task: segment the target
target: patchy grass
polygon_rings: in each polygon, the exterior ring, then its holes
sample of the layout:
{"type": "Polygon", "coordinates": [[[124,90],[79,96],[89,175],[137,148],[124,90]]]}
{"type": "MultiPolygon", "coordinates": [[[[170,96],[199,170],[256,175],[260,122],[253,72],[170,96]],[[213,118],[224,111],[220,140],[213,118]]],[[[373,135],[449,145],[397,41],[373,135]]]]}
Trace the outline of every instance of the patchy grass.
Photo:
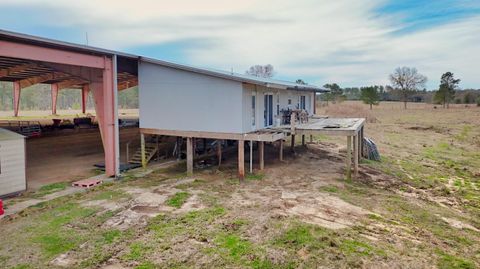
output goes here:
{"type": "Polygon", "coordinates": [[[70,184],[67,182],[57,182],[59,183],[54,183],[42,186],[38,191],[33,194],[33,197],[37,197],[37,198],[60,191],[64,190],[70,184]]]}
{"type": "Polygon", "coordinates": [[[327,185],[329,186],[323,186],[319,188],[320,190],[321,191],[333,193],[337,193],[338,191],[338,187],[331,185],[327,185]]]}
{"type": "Polygon", "coordinates": [[[265,175],[260,173],[256,173],[258,174],[247,174],[245,178],[247,180],[263,180],[265,175]]]}
{"type": "Polygon", "coordinates": [[[124,260],[133,261],[143,261],[151,248],[145,245],[144,243],[140,242],[134,242],[129,246],[130,251],[124,256],[123,257],[124,260]]]}
{"type": "Polygon", "coordinates": [[[191,188],[193,188],[201,186],[201,185],[206,183],[206,181],[202,179],[196,179],[191,182],[180,184],[175,186],[175,188],[179,189],[184,190],[191,188]]]}
{"type": "Polygon", "coordinates": [[[106,244],[110,244],[114,242],[115,240],[121,236],[121,231],[114,229],[113,230],[109,230],[103,233],[103,239],[106,244]]]}
{"type": "Polygon", "coordinates": [[[42,252],[45,257],[50,258],[67,251],[71,250],[83,242],[83,238],[81,234],[72,232],[71,228],[65,226],[72,223],[81,224],[83,218],[91,216],[97,211],[89,208],[83,208],[74,203],[67,203],[67,204],[51,209],[40,216],[35,223],[26,230],[31,234],[31,241],[39,245],[42,252]]]}
{"type": "MultiPolygon", "coordinates": [[[[326,268],[373,268],[380,267],[403,268],[479,268],[480,234],[472,229],[480,229],[480,169],[479,110],[382,110],[382,104],[369,113],[379,121],[366,123],[366,135],[375,139],[382,155],[382,162],[362,161],[361,178],[346,181],[341,179],[340,166],[333,166],[325,178],[316,169],[317,162],[342,162],[329,154],[310,159],[303,167],[298,158],[291,162],[288,155],[285,163],[271,163],[287,174],[291,168],[301,170],[296,179],[294,170],[287,180],[275,170],[266,169],[268,175],[260,174],[246,175],[246,182],[239,184],[238,179],[227,180],[236,176],[236,163],[223,163],[221,170],[207,169],[198,172],[201,178],[173,187],[183,190],[167,199],[166,204],[180,209],[193,192],[189,189],[200,189],[198,195],[203,209],[183,213],[158,211],[159,215],[124,230],[109,227],[105,222],[124,213],[124,205],[135,204],[134,198],[121,190],[127,187],[161,190],[165,180],[169,180],[165,187],[171,188],[170,183],[186,177],[184,163],[143,176],[131,172],[124,180],[99,186],[89,191],[41,203],[22,212],[15,217],[2,219],[0,225],[0,268],[51,268],[50,262],[60,254],[67,253],[76,261],[73,268],[100,268],[114,260],[129,268],[314,268],[320,265],[326,268]],[[255,195],[279,195],[280,190],[300,192],[323,192],[369,211],[346,228],[334,230],[303,222],[304,216],[291,216],[285,208],[289,203],[270,203],[270,197],[264,200],[255,195]],[[121,205],[118,210],[111,211],[104,208],[84,208],[77,202],[103,200],[121,205]],[[475,227],[454,228],[446,218],[475,227]],[[262,187],[262,192],[257,192],[252,187],[262,187]]],[[[334,143],[344,146],[344,138],[317,137],[327,147],[336,150],[334,143]]],[[[61,185],[45,186],[38,195],[45,195],[61,190],[61,185]]],[[[336,205],[325,207],[325,212],[335,215],[336,205]]],[[[290,202],[305,205],[300,199],[290,202]]],[[[347,113],[339,105],[338,112],[347,113]]],[[[356,113],[356,109],[350,109],[348,113],[356,113]]]]}
{"type": "Polygon", "coordinates": [[[439,260],[437,264],[438,268],[441,269],[472,269],[477,268],[473,262],[469,260],[444,253],[440,251],[439,250],[438,256],[439,254],[439,260]]]}
{"type": "Polygon", "coordinates": [[[127,197],[129,196],[124,192],[119,190],[105,190],[105,191],[98,192],[100,191],[96,191],[93,197],[92,196],[92,200],[116,200],[127,197]]]}
{"type": "Polygon", "coordinates": [[[187,200],[191,195],[187,192],[177,192],[166,201],[166,204],[173,207],[178,208],[182,207],[182,206],[187,200]]]}

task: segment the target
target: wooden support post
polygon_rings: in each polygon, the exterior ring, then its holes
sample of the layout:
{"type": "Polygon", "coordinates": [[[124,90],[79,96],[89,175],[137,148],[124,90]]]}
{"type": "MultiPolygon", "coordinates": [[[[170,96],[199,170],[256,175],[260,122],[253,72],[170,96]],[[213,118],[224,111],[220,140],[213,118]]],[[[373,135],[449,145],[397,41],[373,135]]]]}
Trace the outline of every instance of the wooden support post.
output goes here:
{"type": "Polygon", "coordinates": [[[291,151],[294,152],[295,142],[295,135],[291,135],[291,151]]]}
{"type": "Polygon", "coordinates": [[[157,150],[156,159],[158,162],[160,159],[159,141],[159,137],[157,134],[156,137],[156,146],[157,150]]]}
{"type": "Polygon", "coordinates": [[[358,176],[358,172],[359,154],[359,137],[358,132],[356,136],[353,136],[354,148],[354,177],[357,178],[358,176]]]}
{"type": "Polygon", "coordinates": [[[193,175],[193,149],[194,151],[193,142],[193,138],[189,137],[187,137],[187,175],[189,176],[193,175]]]}
{"type": "Polygon", "coordinates": [[[313,143],[313,135],[310,135],[310,143],[313,143]]]}
{"type": "Polygon", "coordinates": [[[240,181],[243,181],[245,177],[244,158],[244,140],[239,140],[238,143],[238,174],[240,181]]]}
{"type": "Polygon", "coordinates": [[[346,165],[346,173],[347,179],[351,179],[351,150],[352,144],[351,146],[352,140],[352,136],[347,136],[347,148],[346,165]]]}
{"type": "Polygon", "coordinates": [[[84,114],[86,113],[87,99],[88,101],[89,86],[88,84],[84,84],[82,87],[82,113],[84,114]]]}
{"type": "Polygon", "coordinates": [[[192,142],[193,148],[192,147],[193,157],[194,157],[196,156],[197,148],[196,138],[192,138],[192,142]]]}
{"type": "Polygon", "coordinates": [[[249,158],[249,167],[250,165],[249,170],[250,174],[254,173],[253,172],[253,141],[250,141],[249,144],[250,153],[249,158]]]}
{"type": "Polygon", "coordinates": [[[364,126],[362,126],[360,132],[360,159],[362,159],[363,151],[364,147],[363,143],[364,135],[364,126]]]}
{"type": "Polygon", "coordinates": [[[264,170],[264,142],[262,141],[257,142],[259,143],[259,166],[261,171],[264,170]]]}
{"type": "Polygon", "coordinates": [[[305,135],[302,135],[302,146],[305,146],[305,135]]]}
{"type": "Polygon", "coordinates": [[[141,133],[141,159],[142,167],[145,169],[147,165],[146,160],[145,142],[145,138],[143,133],[141,133]]]}
{"type": "Polygon", "coordinates": [[[283,139],[280,139],[279,142],[279,160],[282,161],[283,161],[283,139]]]}
{"type": "Polygon", "coordinates": [[[207,152],[207,140],[205,137],[203,140],[203,154],[206,154],[207,152]]]}
{"type": "Polygon", "coordinates": [[[130,142],[131,141],[127,142],[125,147],[126,147],[125,161],[128,165],[129,161],[129,156],[130,158],[129,151],[130,142]]]}
{"type": "Polygon", "coordinates": [[[19,82],[13,82],[13,100],[14,116],[17,117],[19,113],[20,101],[21,88],[19,82]]]}
{"type": "Polygon", "coordinates": [[[218,167],[220,167],[222,159],[222,140],[217,140],[217,151],[218,163],[218,167]]]}

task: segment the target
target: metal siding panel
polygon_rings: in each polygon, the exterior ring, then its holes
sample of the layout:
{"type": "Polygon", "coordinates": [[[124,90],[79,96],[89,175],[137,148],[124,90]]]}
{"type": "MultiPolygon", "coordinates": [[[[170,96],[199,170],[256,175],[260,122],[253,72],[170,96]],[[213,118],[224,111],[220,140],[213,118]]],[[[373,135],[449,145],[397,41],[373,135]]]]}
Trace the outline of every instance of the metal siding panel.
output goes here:
{"type": "Polygon", "coordinates": [[[24,139],[15,139],[17,140],[0,141],[0,162],[1,167],[0,180],[0,196],[26,190],[25,160],[25,146],[24,139]]]}
{"type": "Polygon", "coordinates": [[[142,62],[139,66],[139,91],[140,113],[140,128],[148,128],[170,130],[239,133],[243,133],[243,92],[242,83],[217,78],[142,62]]]}

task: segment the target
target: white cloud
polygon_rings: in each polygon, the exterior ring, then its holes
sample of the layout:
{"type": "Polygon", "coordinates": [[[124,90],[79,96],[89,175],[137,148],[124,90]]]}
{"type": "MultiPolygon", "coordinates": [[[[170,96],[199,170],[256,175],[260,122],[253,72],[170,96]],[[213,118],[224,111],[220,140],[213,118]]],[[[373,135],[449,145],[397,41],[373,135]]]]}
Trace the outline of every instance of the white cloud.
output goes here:
{"type": "Polygon", "coordinates": [[[442,72],[451,71],[461,78],[464,86],[474,87],[480,85],[480,78],[474,64],[480,62],[480,15],[402,35],[394,35],[393,32],[402,28],[399,17],[390,15],[380,16],[373,11],[386,0],[365,1],[351,0],[299,0],[295,1],[285,0],[270,1],[254,0],[233,1],[207,0],[198,1],[194,0],[158,1],[153,0],[84,1],[27,0],[21,1],[3,0],[0,5],[36,9],[43,14],[39,26],[56,26],[60,21],[62,26],[86,29],[92,45],[115,49],[128,49],[139,46],[186,40],[204,40],[201,46],[189,46],[185,52],[189,63],[227,69],[233,68],[238,71],[242,71],[252,64],[273,64],[281,76],[318,78],[308,82],[320,84],[334,82],[347,86],[387,83],[388,74],[397,66],[414,66],[430,78],[430,87],[435,87],[442,72]]]}

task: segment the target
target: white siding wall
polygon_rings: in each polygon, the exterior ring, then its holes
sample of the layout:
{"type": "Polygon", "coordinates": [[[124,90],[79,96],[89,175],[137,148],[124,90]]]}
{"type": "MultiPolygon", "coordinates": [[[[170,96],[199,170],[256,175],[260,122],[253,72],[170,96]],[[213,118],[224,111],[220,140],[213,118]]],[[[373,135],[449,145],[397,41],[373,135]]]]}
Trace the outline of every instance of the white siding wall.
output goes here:
{"type": "Polygon", "coordinates": [[[274,125],[277,114],[277,97],[280,105],[280,110],[288,108],[288,99],[292,100],[291,108],[296,108],[300,101],[300,96],[306,96],[306,109],[311,116],[313,113],[313,102],[314,94],[313,92],[285,90],[268,88],[261,86],[256,86],[249,84],[244,84],[244,104],[243,102],[244,113],[243,124],[244,132],[249,132],[265,128],[264,125],[264,98],[265,94],[273,94],[273,105],[274,125]],[[256,126],[251,126],[252,118],[251,99],[252,93],[256,93],[256,126]]]}
{"type": "Polygon", "coordinates": [[[214,132],[231,133],[243,133],[245,122],[243,112],[245,104],[242,83],[161,66],[141,61],[139,65],[139,87],[140,127],[169,130],[214,132]]]}
{"type": "Polygon", "coordinates": [[[26,190],[25,159],[25,142],[23,136],[18,139],[10,140],[0,140],[0,187],[0,196],[2,196],[26,190]]]}

